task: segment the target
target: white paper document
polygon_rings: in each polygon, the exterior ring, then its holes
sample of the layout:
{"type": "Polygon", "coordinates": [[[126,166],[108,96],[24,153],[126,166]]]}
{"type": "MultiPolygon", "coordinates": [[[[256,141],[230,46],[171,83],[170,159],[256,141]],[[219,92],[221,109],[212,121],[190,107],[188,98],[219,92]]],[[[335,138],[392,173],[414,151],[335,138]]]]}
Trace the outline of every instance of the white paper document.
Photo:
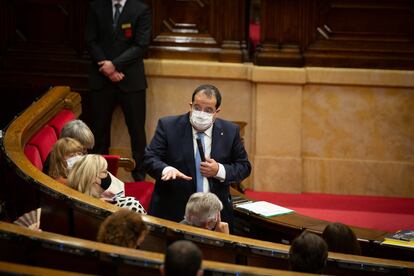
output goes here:
{"type": "Polygon", "coordinates": [[[265,217],[268,217],[287,214],[295,211],[281,206],[264,201],[257,201],[255,202],[250,202],[238,204],[237,203],[236,208],[244,209],[254,213],[265,217]]]}

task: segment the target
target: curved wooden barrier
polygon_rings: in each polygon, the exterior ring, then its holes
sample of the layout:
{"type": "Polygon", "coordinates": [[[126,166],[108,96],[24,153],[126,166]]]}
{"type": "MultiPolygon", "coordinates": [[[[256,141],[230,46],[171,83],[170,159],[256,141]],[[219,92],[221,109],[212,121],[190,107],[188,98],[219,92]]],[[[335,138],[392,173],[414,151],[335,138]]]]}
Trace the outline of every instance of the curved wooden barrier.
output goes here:
{"type": "MultiPolygon", "coordinates": [[[[53,233],[36,231],[32,230],[8,223],[0,222],[0,244],[2,249],[0,252],[0,258],[8,262],[12,262],[75,272],[105,275],[159,275],[159,269],[164,260],[164,254],[156,253],[110,245],[66,236],[53,233]]],[[[303,275],[305,274],[286,271],[244,266],[210,261],[203,261],[202,267],[206,275],[237,275],[241,274],[254,275],[303,275]]],[[[0,262],[0,273],[2,270],[2,262],[0,262]]]]}
{"type": "MultiPolygon", "coordinates": [[[[68,87],[56,87],[47,92],[41,99],[33,104],[10,124],[4,135],[2,147],[6,161],[12,169],[8,175],[7,184],[1,187],[1,192],[7,194],[16,216],[38,207],[42,207],[42,229],[48,231],[91,240],[95,240],[98,227],[105,217],[120,208],[103,201],[87,196],[57,182],[41,172],[24,156],[23,147],[33,134],[45,124],[63,108],[73,110],[76,114],[80,114],[80,97],[68,87]]],[[[288,269],[288,254],[289,246],[285,245],[237,236],[227,235],[180,224],[150,216],[144,216],[144,221],[149,225],[150,233],[140,248],[154,252],[164,252],[168,244],[178,239],[186,239],[194,241],[202,249],[205,259],[238,264],[283,269],[288,269]]],[[[386,274],[401,274],[414,273],[414,263],[330,253],[329,256],[327,272],[339,274],[360,273],[382,272],[386,274]]],[[[282,222],[278,225],[279,231],[304,230],[299,219],[303,219],[302,224],[306,224],[306,217],[296,217],[298,226],[282,222]]]]}
{"type": "Polygon", "coordinates": [[[44,276],[48,275],[63,276],[79,276],[84,275],[82,276],[89,275],[89,274],[71,272],[60,270],[45,268],[36,266],[19,264],[7,262],[1,262],[0,260],[0,274],[5,275],[29,275],[44,276]]]}

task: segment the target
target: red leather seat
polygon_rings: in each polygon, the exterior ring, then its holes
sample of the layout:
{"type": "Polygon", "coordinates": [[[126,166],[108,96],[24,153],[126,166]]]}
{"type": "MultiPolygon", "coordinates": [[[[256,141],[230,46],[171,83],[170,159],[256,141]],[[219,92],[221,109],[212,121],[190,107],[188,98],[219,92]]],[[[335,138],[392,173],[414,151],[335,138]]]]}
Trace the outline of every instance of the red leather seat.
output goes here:
{"type": "Polygon", "coordinates": [[[119,166],[118,164],[120,157],[119,155],[102,155],[106,160],[108,164],[108,168],[107,169],[112,175],[116,176],[118,172],[118,168],[119,166]]]}
{"type": "Polygon", "coordinates": [[[151,199],[155,184],[151,182],[145,181],[141,181],[143,182],[129,182],[125,183],[125,195],[128,196],[132,196],[139,200],[142,206],[143,206],[148,212],[151,199]]]}
{"type": "Polygon", "coordinates": [[[36,166],[41,172],[43,169],[43,163],[41,159],[40,153],[36,146],[27,144],[24,148],[24,152],[26,156],[34,166],[36,166]]]}
{"type": "Polygon", "coordinates": [[[29,141],[26,145],[31,145],[37,147],[38,151],[39,151],[42,162],[44,162],[45,161],[53,146],[57,140],[55,129],[48,125],[38,131],[29,141]]]}
{"type": "Polygon", "coordinates": [[[51,119],[48,123],[49,126],[53,127],[56,133],[56,135],[58,138],[64,125],[68,122],[76,119],[76,117],[74,113],[70,110],[66,109],[64,109],[58,113],[55,117],[51,119]]]}

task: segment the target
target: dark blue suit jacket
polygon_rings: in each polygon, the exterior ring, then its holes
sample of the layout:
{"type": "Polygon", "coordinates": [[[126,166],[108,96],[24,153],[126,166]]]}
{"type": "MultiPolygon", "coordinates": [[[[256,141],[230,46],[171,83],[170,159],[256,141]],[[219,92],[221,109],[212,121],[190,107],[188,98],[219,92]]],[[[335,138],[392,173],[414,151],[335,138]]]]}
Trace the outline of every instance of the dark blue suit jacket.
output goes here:
{"type": "Polygon", "coordinates": [[[85,37],[87,48],[92,60],[92,66],[89,80],[91,89],[97,90],[102,89],[105,85],[112,84],[109,79],[99,72],[98,61],[107,60],[111,60],[115,66],[117,70],[125,74],[125,78],[116,85],[123,91],[136,91],[146,89],[147,85],[145,76],[143,59],[151,40],[151,13],[149,7],[144,3],[139,0],[128,0],[125,5],[119,18],[119,23],[114,31],[113,26],[112,0],[95,0],[90,3],[85,32],[85,37]]]}
{"type": "MultiPolygon", "coordinates": [[[[150,205],[149,214],[159,217],[179,222],[184,218],[186,204],[191,194],[196,193],[196,173],[192,131],[192,127],[189,120],[189,113],[183,115],[166,117],[159,120],[155,134],[150,144],[147,146],[144,157],[143,166],[149,175],[156,179],[155,187],[150,205]],[[190,181],[180,179],[163,182],[165,181],[160,180],[163,169],[167,166],[172,166],[179,170],[183,173],[194,178],[190,181]]],[[[239,182],[248,177],[251,171],[251,166],[249,161],[243,144],[241,140],[238,126],[228,121],[220,119],[216,119],[214,123],[212,134],[211,158],[222,164],[226,171],[226,178],[223,183],[214,178],[209,178],[210,191],[216,194],[223,203],[222,220],[228,222],[231,229],[233,224],[233,218],[232,205],[229,190],[230,183],[235,182],[239,182]]]]}

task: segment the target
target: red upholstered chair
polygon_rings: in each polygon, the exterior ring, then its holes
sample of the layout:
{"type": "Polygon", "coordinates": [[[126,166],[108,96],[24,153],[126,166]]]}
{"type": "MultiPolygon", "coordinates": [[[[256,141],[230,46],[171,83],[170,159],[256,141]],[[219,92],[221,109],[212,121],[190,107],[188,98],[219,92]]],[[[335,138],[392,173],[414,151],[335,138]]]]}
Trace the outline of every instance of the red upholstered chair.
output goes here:
{"type": "Polygon", "coordinates": [[[52,127],[47,125],[41,129],[30,139],[26,145],[31,145],[37,147],[38,151],[39,151],[42,162],[44,162],[45,161],[53,146],[57,140],[57,137],[55,131],[52,127]]]}
{"type": "Polygon", "coordinates": [[[48,125],[54,128],[54,129],[58,138],[64,125],[68,122],[76,119],[76,117],[74,113],[70,110],[66,109],[64,109],[58,113],[55,117],[50,120],[47,124],[48,125]]]}
{"type": "Polygon", "coordinates": [[[24,152],[26,156],[31,162],[34,166],[36,166],[41,172],[43,169],[43,163],[41,159],[40,153],[36,146],[27,144],[24,148],[24,152]]]}
{"type": "Polygon", "coordinates": [[[151,199],[155,184],[152,182],[146,181],[142,181],[140,182],[129,182],[125,183],[125,195],[128,196],[132,196],[139,200],[142,206],[148,211],[151,199]]]}
{"type": "MultiPolygon", "coordinates": [[[[116,176],[118,172],[119,163],[121,158],[119,155],[102,155],[106,160],[108,164],[108,170],[112,175],[116,176]]],[[[135,164],[132,165],[135,166],[135,164]]]]}

